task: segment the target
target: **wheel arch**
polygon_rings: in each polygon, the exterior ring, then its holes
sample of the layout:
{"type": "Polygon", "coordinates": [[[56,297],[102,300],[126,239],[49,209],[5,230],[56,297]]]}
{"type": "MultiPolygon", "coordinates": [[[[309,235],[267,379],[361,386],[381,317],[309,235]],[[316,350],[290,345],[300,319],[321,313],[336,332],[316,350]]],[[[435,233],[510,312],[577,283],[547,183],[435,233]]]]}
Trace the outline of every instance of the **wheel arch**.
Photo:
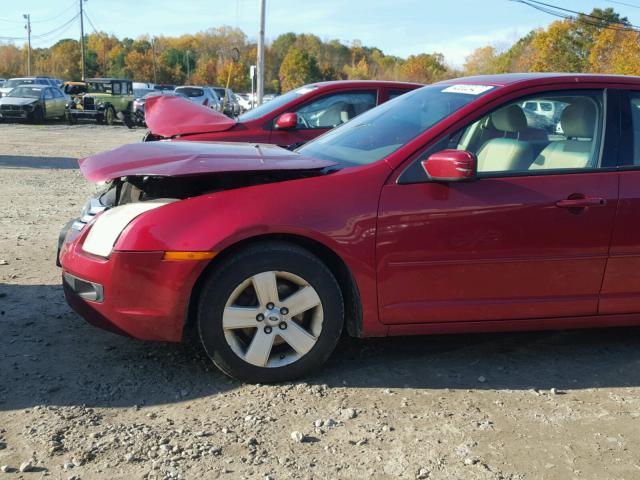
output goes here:
{"type": "Polygon", "coordinates": [[[250,245],[264,242],[275,241],[293,244],[308,250],[319,258],[329,269],[337,280],[342,293],[345,304],[345,323],[346,331],[350,336],[362,337],[362,308],[358,286],[347,264],[335,251],[318,241],[302,235],[292,234],[270,233],[246,238],[228,246],[217,255],[199,275],[191,292],[184,329],[185,333],[191,332],[195,324],[197,309],[203,285],[209,274],[227,258],[250,245]]]}

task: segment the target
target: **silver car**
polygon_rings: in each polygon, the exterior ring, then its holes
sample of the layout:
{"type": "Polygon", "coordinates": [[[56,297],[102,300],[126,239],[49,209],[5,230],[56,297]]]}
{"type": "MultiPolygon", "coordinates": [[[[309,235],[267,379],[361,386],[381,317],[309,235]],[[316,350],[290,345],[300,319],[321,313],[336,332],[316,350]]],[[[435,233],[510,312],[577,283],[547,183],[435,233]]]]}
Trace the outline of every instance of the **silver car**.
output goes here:
{"type": "Polygon", "coordinates": [[[25,119],[37,123],[49,118],[63,118],[64,116],[67,99],[60,89],[42,84],[33,84],[31,85],[21,85],[14,88],[5,96],[0,99],[0,120],[9,119],[25,119]]]}
{"type": "Polygon", "coordinates": [[[205,106],[209,107],[217,111],[222,111],[222,105],[220,100],[214,91],[210,87],[196,86],[180,86],[173,91],[176,93],[185,96],[190,101],[205,106]]]}
{"type": "Polygon", "coordinates": [[[6,80],[0,88],[0,97],[1,97],[7,94],[14,88],[20,85],[26,84],[29,85],[37,84],[40,85],[45,85],[54,87],[59,88],[52,78],[48,77],[40,76],[35,77],[25,77],[13,78],[6,80]]]}

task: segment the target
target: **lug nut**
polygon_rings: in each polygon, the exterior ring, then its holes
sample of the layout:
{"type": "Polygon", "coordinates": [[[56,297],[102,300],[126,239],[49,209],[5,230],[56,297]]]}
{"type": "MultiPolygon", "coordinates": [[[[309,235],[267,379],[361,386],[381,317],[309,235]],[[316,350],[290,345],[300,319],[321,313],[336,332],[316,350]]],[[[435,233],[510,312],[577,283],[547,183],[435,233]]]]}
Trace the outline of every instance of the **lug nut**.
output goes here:
{"type": "Polygon", "coordinates": [[[259,322],[263,321],[265,317],[263,317],[265,316],[261,313],[257,315],[256,320],[259,322]]]}
{"type": "Polygon", "coordinates": [[[287,315],[289,313],[289,309],[285,307],[283,307],[280,309],[280,313],[283,315],[287,315]]]}
{"type": "Polygon", "coordinates": [[[279,328],[282,330],[286,330],[287,328],[287,323],[283,321],[279,323],[279,328]]]}
{"type": "Polygon", "coordinates": [[[270,334],[272,331],[272,327],[268,326],[265,326],[264,329],[264,333],[266,334],[270,334]]]}
{"type": "Polygon", "coordinates": [[[268,304],[267,302],[267,306],[266,304],[267,309],[272,310],[274,307],[274,303],[270,302],[268,304]]]}

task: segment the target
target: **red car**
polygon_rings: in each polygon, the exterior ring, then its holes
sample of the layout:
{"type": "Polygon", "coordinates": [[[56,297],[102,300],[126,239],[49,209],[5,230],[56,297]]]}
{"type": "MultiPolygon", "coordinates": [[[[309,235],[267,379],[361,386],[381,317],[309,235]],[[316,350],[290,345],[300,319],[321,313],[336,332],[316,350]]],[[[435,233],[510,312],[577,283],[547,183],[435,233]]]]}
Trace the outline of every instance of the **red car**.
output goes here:
{"type": "Polygon", "coordinates": [[[89,180],[109,182],[104,194],[90,203],[68,231],[60,252],[65,291],[69,304],[91,323],[144,340],[179,341],[190,324],[195,326],[210,358],[227,374],[249,381],[280,381],[299,376],[327,360],[343,331],[358,337],[394,335],[602,327],[640,324],[640,83],[639,77],[542,74],[516,74],[456,79],[418,89],[363,114],[293,152],[274,146],[230,143],[162,142],[132,144],[81,160],[80,169],[89,180]],[[553,115],[543,122],[523,107],[529,102],[552,105],[553,115]]]}
{"type": "Polygon", "coordinates": [[[418,84],[386,81],[333,81],[307,85],[287,93],[243,114],[236,121],[209,108],[204,108],[176,97],[159,97],[148,100],[145,107],[145,120],[150,132],[145,137],[145,141],[165,139],[174,139],[198,141],[220,141],[270,143],[290,148],[296,147],[380,104],[422,86],[418,84]]]}

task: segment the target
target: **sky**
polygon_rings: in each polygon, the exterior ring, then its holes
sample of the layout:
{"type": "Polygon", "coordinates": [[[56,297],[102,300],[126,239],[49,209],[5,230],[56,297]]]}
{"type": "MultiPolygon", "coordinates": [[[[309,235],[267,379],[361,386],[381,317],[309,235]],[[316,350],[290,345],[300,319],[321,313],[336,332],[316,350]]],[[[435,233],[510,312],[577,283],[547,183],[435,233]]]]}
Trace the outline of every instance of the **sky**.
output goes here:
{"type": "MultiPolygon", "coordinates": [[[[556,18],[511,0],[267,0],[266,30],[267,41],[275,39],[279,34],[289,32],[317,34],[322,40],[338,39],[348,44],[356,38],[367,46],[376,46],[386,54],[406,57],[412,54],[438,52],[444,54],[448,64],[459,68],[468,54],[478,47],[491,45],[504,48],[534,28],[545,26],[556,18]]],[[[259,22],[259,0],[86,0],[83,6],[96,29],[120,36],[134,38],[142,34],[170,36],[196,32],[224,25],[241,28],[252,40],[256,38],[259,22]]],[[[60,39],[79,36],[78,21],[65,25],[78,11],[78,0],[0,0],[0,37],[25,37],[22,15],[30,12],[32,23],[33,47],[47,47],[60,39]],[[49,34],[43,38],[35,38],[43,34],[49,34]]],[[[640,0],[602,0],[595,2],[588,0],[544,0],[549,3],[577,11],[588,12],[595,7],[612,7],[635,24],[640,24],[640,0]]],[[[93,27],[85,22],[85,32],[93,32],[93,27]]]]}

